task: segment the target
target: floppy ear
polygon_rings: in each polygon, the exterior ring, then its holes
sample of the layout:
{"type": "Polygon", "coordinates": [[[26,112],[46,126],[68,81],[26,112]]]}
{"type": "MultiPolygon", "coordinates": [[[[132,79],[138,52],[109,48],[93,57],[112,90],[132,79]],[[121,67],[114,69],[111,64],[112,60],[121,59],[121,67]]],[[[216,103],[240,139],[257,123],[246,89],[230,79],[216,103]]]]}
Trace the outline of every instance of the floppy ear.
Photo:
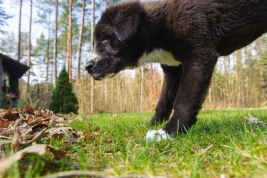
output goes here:
{"type": "Polygon", "coordinates": [[[113,29],[116,36],[120,41],[124,41],[128,40],[135,35],[139,28],[142,22],[145,17],[145,12],[140,3],[138,2],[133,2],[135,3],[130,3],[118,5],[119,6],[114,7],[113,6],[114,10],[112,14],[110,14],[110,18],[111,20],[113,25],[113,29]]]}

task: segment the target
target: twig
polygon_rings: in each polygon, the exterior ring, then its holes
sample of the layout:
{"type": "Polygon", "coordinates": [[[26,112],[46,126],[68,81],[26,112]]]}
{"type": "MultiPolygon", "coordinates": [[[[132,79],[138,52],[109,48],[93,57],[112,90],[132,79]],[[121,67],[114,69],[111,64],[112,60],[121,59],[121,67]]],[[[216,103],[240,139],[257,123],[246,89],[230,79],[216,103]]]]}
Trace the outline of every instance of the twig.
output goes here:
{"type": "Polygon", "coordinates": [[[44,133],[47,129],[48,128],[44,128],[44,129],[39,132],[39,133],[35,135],[33,139],[25,143],[26,144],[31,144],[33,142],[37,141],[41,139],[44,133]]]}
{"type": "Polygon", "coordinates": [[[114,176],[110,176],[102,173],[99,173],[91,171],[74,170],[72,171],[68,171],[56,173],[48,175],[43,176],[40,178],[60,178],[80,176],[85,176],[99,178],[110,178],[114,176]]]}
{"type": "Polygon", "coordinates": [[[0,139],[12,140],[12,138],[10,137],[8,137],[0,135],[0,139]]]}

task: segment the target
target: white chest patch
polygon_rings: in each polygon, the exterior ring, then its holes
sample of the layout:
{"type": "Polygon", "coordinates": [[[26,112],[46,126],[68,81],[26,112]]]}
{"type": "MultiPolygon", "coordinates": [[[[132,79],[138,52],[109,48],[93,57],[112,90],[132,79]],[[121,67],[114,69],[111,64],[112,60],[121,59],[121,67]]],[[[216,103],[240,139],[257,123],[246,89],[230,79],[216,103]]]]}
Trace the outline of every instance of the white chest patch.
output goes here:
{"type": "Polygon", "coordinates": [[[156,49],[151,52],[147,54],[146,52],[142,55],[138,61],[138,66],[141,66],[147,63],[151,63],[156,62],[163,64],[165,64],[169,66],[177,66],[181,64],[182,63],[174,59],[173,55],[169,52],[165,51],[161,49],[156,49]]]}

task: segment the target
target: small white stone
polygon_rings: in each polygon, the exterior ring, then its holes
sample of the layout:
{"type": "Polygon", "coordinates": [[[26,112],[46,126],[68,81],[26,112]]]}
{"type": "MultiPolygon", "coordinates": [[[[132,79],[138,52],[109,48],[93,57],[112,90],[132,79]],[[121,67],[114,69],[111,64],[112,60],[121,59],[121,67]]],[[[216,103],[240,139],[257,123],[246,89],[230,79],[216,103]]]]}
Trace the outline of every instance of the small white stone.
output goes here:
{"type": "Polygon", "coordinates": [[[226,175],[225,174],[221,174],[220,177],[221,178],[226,178],[226,175]]]}
{"type": "Polygon", "coordinates": [[[159,142],[160,141],[170,139],[170,137],[164,130],[160,129],[158,130],[148,130],[147,134],[146,135],[146,140],[149,141],[154,140],[159,142]]]}

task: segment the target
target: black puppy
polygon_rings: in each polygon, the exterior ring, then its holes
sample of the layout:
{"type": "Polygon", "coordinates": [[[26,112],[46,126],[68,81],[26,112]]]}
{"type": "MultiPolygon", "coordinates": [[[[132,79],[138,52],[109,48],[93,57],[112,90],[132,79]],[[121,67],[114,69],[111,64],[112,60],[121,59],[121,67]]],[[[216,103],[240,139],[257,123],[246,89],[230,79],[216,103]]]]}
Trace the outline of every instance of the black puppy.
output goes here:
{"type": "Polygon", "coordinates": [[[211,79],[215,65],[219,56],[229,55],[236,50],[247,45],[267,31],[267,0],[164,0],[166,1],[139,3],[141,2],[131,2],[123,3],[109,7],[103,14],[100,20],[95,27],[93,43],[94,53],[86,65],[86,69],[93,78],[97,80],[113,76],[122,70],[128,68],[134,68],[149,62],[160,62],[164,73],[164,82],[161,95],[157,106],[155,115],[151,120],[152,125],[168,119],[173,108],[174,113],[163,129],[168,134],[174,134],[178,132],[182,132],[192,126],[197,120],[197,115],[205,98],[211,79]]]}

